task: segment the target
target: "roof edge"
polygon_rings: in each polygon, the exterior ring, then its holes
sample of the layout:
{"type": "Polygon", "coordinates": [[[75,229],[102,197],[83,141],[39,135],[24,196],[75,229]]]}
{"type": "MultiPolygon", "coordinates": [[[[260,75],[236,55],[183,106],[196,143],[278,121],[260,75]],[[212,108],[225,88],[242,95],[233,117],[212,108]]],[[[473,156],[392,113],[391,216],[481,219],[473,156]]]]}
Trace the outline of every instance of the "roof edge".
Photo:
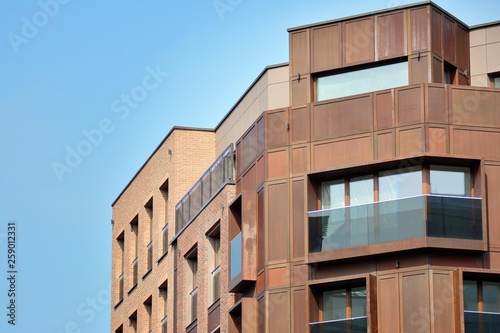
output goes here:
{"type": "Polygon", "coordinates": [[[268,70],[287,66],[289,65],[289,62],[285,62],[283,63],[282,63],[266,66],[257,77],[244,92],[236,102],[214,128],[214,131],[217,131],[218,129],[230,115],[238,105],[244,98],[248,93],[264,75],[268,70]]]}
{"type": "Polygon", "coordinates": [[[377,10],[369,12],[335,19],[309,24],[299,26],[286,29],[290,33],[298,30],[329,24],[336,23],[349,20],[356,19],[368,16],[385,13],[392,11],[406,9],[430,4],[455,20],[464,26],[470,29],[470,27],[457,17],[441,7],[430,0],[426,0],[409,4],[377,10]]]}
{"type": "Polygon", "coordinates": [[[500,25],[500,20],[496,21],[494,21],[480,24],[472,26],[470,26],[470,28],[471,30],[490,27],[498,25],[500,25]]]}
{"type": "Polygon", "coordinates": [[[124,188],[119,194],[116,199],[112,202],[111,207],[113,207],[120,198],[129,187],[146,165],[174,131],[178,130],[187,131],[213,132],[214,132],[214,129],[204,128],[187,127],[181,126],[173,126],[171,129],[156,148],[154,150],[151,154],[141,166],[124,188]]]}

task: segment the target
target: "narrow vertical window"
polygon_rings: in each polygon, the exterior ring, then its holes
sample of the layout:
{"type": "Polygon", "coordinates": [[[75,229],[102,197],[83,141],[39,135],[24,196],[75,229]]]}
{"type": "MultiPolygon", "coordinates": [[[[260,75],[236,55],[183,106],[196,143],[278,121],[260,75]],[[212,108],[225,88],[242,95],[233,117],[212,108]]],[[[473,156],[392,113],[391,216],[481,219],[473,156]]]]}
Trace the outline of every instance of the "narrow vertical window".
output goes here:
{"type": "Polygon", "coordinates": [[[152,305],[152,297],[150,296],[144,303],[145,313],[147,317],[147,332],[151,332],[152,330],[152,310],[153,312],[152,305]]]}
{"type": "Polygon", "coordinates": [[[132,263],[133,271],[132,284],[132,288],[133,288],[137,285],[138,281],[138,247],[139,249],[138,240],[139,240],[138,235],[138,216],[136,216],[130,223],[130,225],[133,237],[133,242],[132,246],[134,247],[133,259],[132,263]]]}
{"type": "Polygon", "coordinates": [[[151,198],[145,206],[146,211],[149,219],[149,242],[147,246],[147,269],[148,273],[152,269],[153,247],[153,198],[151,198]]]}
{"type": "Polygon", "coordinates": [[[135,312],[130,316],[129,317],[129,324],[133,333],[137,333],[138,328],[137,323],[137,311],[133,311],[135,312]]]}
{"type": "Polygon", "coordinates": [[[220,229],[220,221],[208,232],[209,250],[209,256],[208,256],[210,271],[211,273],[209,289],[209,299],[211,304],[219,300],[220,294],[220,229]]]}
{"type": "Polygon", "coordinates": [[[195,247],[186,255],[187,271],[187,276],[186,283],[188,295],[187,312],[188,324],[194,322],[197,318],[198,292],[198,258],[197,247],[195,247]]]}
{"type": "Polygon", "coordinates": [[[162,256],[166,254],[168,251],[168,224],[169,226],[168,215],[169,194],[168,185],[169,181],[168,180],[160,187],[160,191],[163,199],[164,209],[164,225],[162,229],[162,256]]]}
{"type": "Polygon", "coordinates": [[[163,317],[161,321],[161,333],[167,333],[167,324],[168,304],[168,281],[164,281],[160,286],[159,289],[159,293],[161,298],[163,310],[163,317]]]}
{"type": "Polygon", "coordinates": [[[117,303],[119,303],[123,301],[124,295],[124,269],[125,255],[124,248],[125,250],[124,237],[124,232],[123,232],[116,238],[118,249],[118,253],[117,260],[119,261],[118,276],[118,299],[117,303]]]}

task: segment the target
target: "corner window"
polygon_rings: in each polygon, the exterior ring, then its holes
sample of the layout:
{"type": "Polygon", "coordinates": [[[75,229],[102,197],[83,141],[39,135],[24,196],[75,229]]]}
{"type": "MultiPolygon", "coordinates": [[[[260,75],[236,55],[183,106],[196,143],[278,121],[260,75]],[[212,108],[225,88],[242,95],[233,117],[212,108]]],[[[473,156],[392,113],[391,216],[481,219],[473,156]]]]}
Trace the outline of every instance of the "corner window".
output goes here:
{"type": "Polygon", "coordinates": [[[464,196],[471,197],[471,183],[470,168],[462,167],[436,166],[431,164],[430,169],[430,176],[431,194],[458,196],[464,196]]]}
{"type": "Polygon", "coordinates": [[[316,101],[320,101],[324,100],[365,93],[373,91],[388,89],[408,85],[408,61],[397,63],[352,71],[348,72],[318,77],[316,80],[316,101]]]}

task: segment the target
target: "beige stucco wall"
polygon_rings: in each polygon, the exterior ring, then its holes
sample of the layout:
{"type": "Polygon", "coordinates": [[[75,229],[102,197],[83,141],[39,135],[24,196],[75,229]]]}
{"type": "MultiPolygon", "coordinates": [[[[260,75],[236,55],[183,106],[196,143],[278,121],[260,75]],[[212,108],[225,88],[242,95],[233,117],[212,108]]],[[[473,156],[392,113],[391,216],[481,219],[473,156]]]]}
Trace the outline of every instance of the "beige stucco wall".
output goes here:
{"type": "Polygon", "coordinates": [[[267,68],[255,83],[230,112],[223,121],[216,129],[216,156],[220,155],[225,148],[231,143],[235,143],[253,123],[264,111],[288,106],[289,102],[289,87],[288,80],[289,74],[288,65],[283,65],[278,67],[267,68]]]}
{"type": "Polygon", "coordinates": [[[470,32],[471,72],[471,85],[476,86],[482,86],[486,87],[490,86],[488,75],[493,73],[500,72],[500,57],[497,56],[500,54],[500,23],[475,29],[470,32]]]}

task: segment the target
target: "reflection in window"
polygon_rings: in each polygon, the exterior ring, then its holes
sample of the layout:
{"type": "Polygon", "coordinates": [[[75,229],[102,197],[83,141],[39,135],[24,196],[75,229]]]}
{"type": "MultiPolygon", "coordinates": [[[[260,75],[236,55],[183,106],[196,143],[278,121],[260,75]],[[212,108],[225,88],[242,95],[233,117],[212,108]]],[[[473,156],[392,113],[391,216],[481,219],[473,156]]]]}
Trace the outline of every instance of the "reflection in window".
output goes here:
{"type": "Polygon", "coordinates": [[[392,88],[402,86],[408,85],[408,62],[401,62],[394,64],[386,65],[326,76],[317,78],[317,93],[316,100],[319,101],[336,98],[392,88]]]}
{"type": "Polygon", "coordinates": [[[350,205],[359,205],[374,202],[373,194],[374,196],[373,183],[373,177],[370,175],[366,176],[363,176],[350,179],[349,187],[350,205]]]}
{"type": "Polygon", "coordinates": [[[345,186],[343,178],[342,180],[323,182],[321,185],[322,209],[339,208],[345,206],[345,186]]]}
{"type": "Polygon", "coordinates": [[[379,173],[379,201],[383,201],[403,198],[417,196],[422,194],[422,172],[421,167],[414,167],[416,168],[411,168],[399,170],[393,170],[379,173]]]}
{"type": "Polygon", "coordinates": [[[471,333],[480,332],[489,333],[498,332],[498,325],[500,325],[500,282],[476,280],[464,280],[463,285],[464,289],[463,293],[464,309],[465,333],[471,333]]]}
{"type": "Polygon", "coordinates": [[[460,167],[430,166],[430,172],[431,194],[458,196],[471,196],[470,168],[460,167]]]}
{"type": "Polygon", "coordinates": [[[354,288],[346,288],[327,291],[323,292],[323,321],[362,317],[367,315],[366,300],[367,295],[365,287],[358,287],[354,288]]]}

